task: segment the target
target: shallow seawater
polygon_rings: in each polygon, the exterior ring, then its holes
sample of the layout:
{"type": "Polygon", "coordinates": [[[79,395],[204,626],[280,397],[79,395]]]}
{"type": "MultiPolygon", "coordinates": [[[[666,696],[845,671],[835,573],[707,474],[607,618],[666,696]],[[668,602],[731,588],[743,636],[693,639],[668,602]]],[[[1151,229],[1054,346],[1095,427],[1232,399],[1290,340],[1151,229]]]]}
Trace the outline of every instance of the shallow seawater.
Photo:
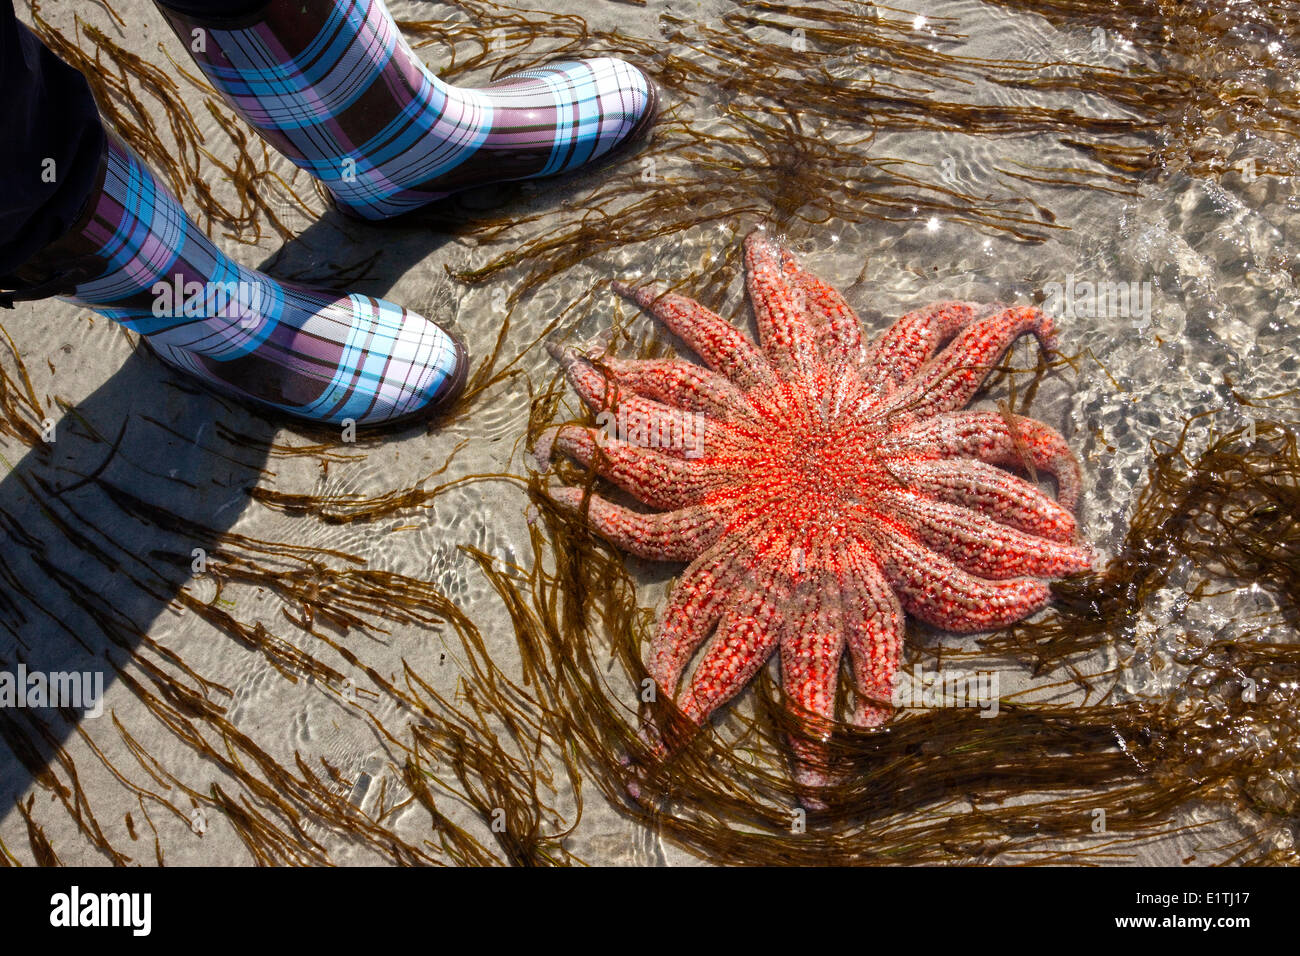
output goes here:
{"type": "MultiPolygon", "coordinates": [[[[672,340],[609,291],[608,279],[662,278],[750,329],[737,255],[744,233],[763,222],[784,235],[812,270],[842,291],[874,333],[907,310],[939,299],[1048,303],[1072,364],[1045,377],[1029,412],[1066,435],[1085,471],[1079,523],[1103,558],[1121,546],[1157,440],[1172,441],[1193,415],[1188,454],[1255,415],[1233,396],[1277,396],[1295,386],[1298,304],[1293,240],[1300,208],[1297,142],[1259,117],[1290,114],[1300,50],[1256,4],[1233,4],[1206,42],[1160,34],[1158,10],[1135,3],[1128,31],[1112,17],[1036,15],[1015,2],[827,3],[813,8],[890,21],[889,36],[910,51],[839,48],[800,23],[799,7],[753,6],[779,24],[749,23],[734,4],[650,0],[644,7],[607,3],[581,9],[590,26],[716,67],[697,47],[715,35],[804,56],[807,69],[916,104],[947,104],[944,123],[914,106],[910,121],[864,113],[850,117],[810,97],[808,77],[779,62],[770,74],[785,81],[780,102],[708,81],[691,90],[665,82],[670,110],[649,150],[564,182],[465,200],[475,216],[508,224],[446,236],[430,229],[367,227],[280,207],[298,238],[224,247],[251,265],[275,256],[275,274],[327,279],[355,265],[354,285],[449,322],[479,361],[491,354],[507,314],[511,324],[495,367],[510,372],[443,428],[302,451],[331,437],[278,429],[242,408],[191,390],[104,320],[57,302],[22,306],[4,321],[59,438],[43,449],[0,435],[8,471],[0,482],[7,545],[0,666],[107,667],[106,716],[52,732],[66,756],[15,757],[16,730],[0,748],[0,806],[38,796],[30,813],[62,862],[105,862],[105,844],[138,861],[249,863],[250,840],[283,861],[382,862],[378,843],[312,814],[332,794],[405,843],[442,860],[428,807],[407,787],[408,729],[424,720],[409,675],[470,710],[473,666],[448,622],[385,616],[382,577],[373,606],[359,611],[331,574],[351,566],[428,584],[472,621],[502,674],[522,681],[517,635],[499,594],[465,546],[481,551],[521,583],[534,560],[529,530],[536,517],[522,483],[479,475],[527,476],[536,465],[524,443],[534,402],[558,374],[546,343],[589,344],[630,356],[651,339],[672,340]],[[779,177],[817,159],[784,156],[728,109],[777,124],[793,115],[861,163],[828,167],[846,191],[836,199],[784,195],[779,177]],[[1152,116],[1106,90],[1135,89],[1172,70],[1194,79],[1207,98],[1152,116]],[[603,187],[600,219],[620,243],[600,244],[551,277],[549,239],[570,234],[603,187]],[[98,823],[80,826],[36,776],[36,764],[79,782],[98,823]],[[429,501],[347,521],[359,501],[460,480],[429,501]],[[672,203],[722,168],[739,184],[686,211],[672,203]],[[1149,170],[1128,173],[1098,159],[1097,142],[1156,157],[1149,170]],[[167,688],[174,681],[223,711],[226,725],[209,722],[167,688]],[[525,255],[478,283],[455,279],[519,248],[525,255]],[[625,215],[625,204],[651,195],[666,201],[654,215],[625,215]],[[1006,109],[1004,129],[952,105],[1006,109]],[[371,624],[363,629],[327,615],[332,600],[371,624]],[[647,227],[674,217],[699,221],[662,236],[647,227]],[[333,669],[309,676],[298,650],[333,669]],[[327,595],[310,612],[300,597],[314,586],[327,595]],[[276,842],[298,813],[306,834],[276,842]],[[1099,285],[1124,290],[1128,299],[1089,297],[1099,285]],[[263,780],[293,808],[280,806],[249,780],[263,780]],[[1098,88],[1044,81],[1093,76],[1098,88]],[[312,499],[304,509],[283,506],[293,495],[312,499]],[[403,702],[381,680],[411,692],[403,702]]],[[[1118,700],[1173,693],[1185,676],[1173,662],[1181,640],[1220,633],[1271,607],[1270,597],[1249,587],[1191,601],[1190,567],[1092,665],[1118,700]]],[[[587,787],[581,820],[565,848],[590,863],[695,863],[696,858],[615,812],[587,787]]],[[[426,764],[440,812],[493,848],[492,795],[468,800],[446,753],[426,764]]],[[[147,4],[118,8],[138,32],[101,24],[115,41],[161,67],[176,43],[147,4]]],[[[1205,831],[1129,848],[1132,862],[1174,863],[1217,841],[1205,831]]],[[[660,608],[677,567],[628,561],[643,607],[660,608]]],[[[573,790],[559,771],[543,784],[542,828],[573,823],[573,790]]],[[[26,814],[8,809],[0,821],[3,844],[24,863],[32,856],[26,814]]],[[[397,2],[398,19],[437,20],[443,6],[397,2]]],[[[547,13],[532,14],[532,49],[547,49],[547,13]]],[[[1007,690],[1049,686],[1052,680],[1007,673],[1007,690]]],[[[437,40],[417,49],[436,66],[450,49],[437,40]]],[[[201,129],[221,144],[215,122],[194,108],[201,129]]],[[[1035,350],[1021,342],[1015,364],[1032,368],[1035,350]]],[[[529,752],[518,740],[504,743],[502,761],[529,752]]],[[[1216,818],[1197,806],[1185,820],[1216,818]]],[[[486,80],[486,66],[457,82],[486,80]]]]}

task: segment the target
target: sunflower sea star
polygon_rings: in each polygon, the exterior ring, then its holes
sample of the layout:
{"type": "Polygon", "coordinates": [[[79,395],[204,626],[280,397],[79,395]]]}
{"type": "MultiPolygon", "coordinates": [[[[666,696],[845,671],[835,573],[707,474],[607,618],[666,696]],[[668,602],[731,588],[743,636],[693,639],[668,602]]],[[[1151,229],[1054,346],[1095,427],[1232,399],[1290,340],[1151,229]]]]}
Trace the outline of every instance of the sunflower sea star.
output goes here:
{"type": "MultiPolygon", "coordinates": [[[[648,660],[649,673],[688,718],[701,725],[779,650],[783,693],[813,743],[795,744],[796,779],[803,789],[828,782],[816,742],[828,740],[846,650],[854,698],[845,716],[861,728],[885,723],[904,633],[904,612],[945,631],[974,632],[1005,627],[1049,603],[1048,579],[1089,569],[1092,555],[1077,539],[1073,509],[1081,486],[1078,464],[1060,434],[1041,422],[994,411],[963,411],[1001,356],[1020,335],[1032,332],[1047,350],[1055,339],[1051,319],[1034,307],[995,308],[950,301],[903,315],[874,343],[864,343],[859,319],[838,293],[805,270],[788,251],[757,231],[744,242],[747,283],[761,345],[685,296],[614,285],[677,334],[708,366],[677,360],[590,360],[572,349],[559,353],[569,380],[587,405],[645,421],[650,436],[695,434],[693,449],[646,447],[591,427],[561,426],[547,440],[660,512],[640,513],[593,494],[585,507],[594,530],[614,544],[643,558],[690,562],[671,594],[648,660]],[[999,465],[1051,474],[1057,483],[1056,500],[999,465]],[[689,664],[706,643],[697,665],[681,687],[689,664]]],[[[582,489],[558,486],[551,496],[568,509],[584,508],[582,489]]]]}

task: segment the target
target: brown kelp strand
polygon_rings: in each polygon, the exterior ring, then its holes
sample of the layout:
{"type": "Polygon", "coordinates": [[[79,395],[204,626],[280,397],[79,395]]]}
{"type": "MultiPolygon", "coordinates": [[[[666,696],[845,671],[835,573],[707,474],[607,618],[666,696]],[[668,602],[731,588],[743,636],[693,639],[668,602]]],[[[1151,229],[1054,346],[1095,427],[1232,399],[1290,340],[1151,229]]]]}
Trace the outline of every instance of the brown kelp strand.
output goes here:
{"type": "MultiPolygon", "coordinates": [[[[1088,0],[992,0],[999,5],[1046,18],[1057,25],[1087,33],[1098,30],[1103,41],[1131,41],[1154,61],[1161,72],[1149,74],[1157,95],[1135,97],[1135,84],[1108,90],[1107,96],[1148,116],[1163,116],[1164,134],[1155,159],[1163,169],[1185,169],[1195,175],[1219,176],[1242,160],[1235,152],[1242,137],[1258,136],[1280,147],[1294,141],[1300,130],[1300,93],[1273,79],[1284,70],[1300,21],[1300,5],[1291,0],[1245,4],[1234,10],[1211,0],[1117,0],[1105,4],[1088,0]]],[[[1283,150],[1251,151],[1256,174],[1295,175],[1294,161],[1283,150]]]]}
{"type": "Polygon", "coordinates": [[[46,417],[46,412],[36,395],[25,364],[8,331],[0,324],[0,334],[3,338],[6,359],[0,363],[0,433],[15,439],[28,448],[41,447],[41,430],[46,417]]]}
{"type": "MultiPolygon", "coordinates": [[[[764,221],[798,239],[827,222],[859,222],[869,218],[887,222],[903,222],[939,216],[983,231],[1008,233],[1026,241],[1041,241],[1059,229],[1051,213],[1017,192],[977,199],[941,184],[920,180],[918,168],[894,158],[863,156],[870,143],[870,133],[845,143],[815,132],[816,119],[790,107],[761,107],[731,103],[721,110],[714,131],[704,132],[670,121],[640,160],[656,171],[652,190],[636,177],[611,177],[582,197],[583,219],[554,224],[481,267],[456,273],[467,282],[501,277],[510,287],[510,302],[587,259],[633,243],[667,237],[706,223],[739,230],[745,222],[764,221]],[[504,270],[527,263],[527,278],[516,283],[504,270]]],[[[527,233],[545,217],[541,212],[482,228],[484,241],[527,233]]]]}
{"type": "Polygon", "coordinates": [[[291,515],[313,516],[327,524],[344,524],[373,521],[382,517],[414,512],[448,489],[484,480],[500,480],[499,474],[465,475],[454,480],[426,488],[422,482],[413,487],[399,489],[372,496],[344,493],[326,495],[279,492],[271,489],[255,488],[250,491],[250,496],[267,507],[291,515]]]}
{"type": "MultiPolygon", "coordinates": [[[[1028,12],[1059,24],[1083,24],[1112,32],[1148,49],[1182,50],[1202,45],[1219,44],[1225,53],[1232,53],[1229,42],[1244,22],[1254,25],[1259,31],[1251,31],[1255,37],[1294,36],[1300,24],[1300,6],[1288,1],[1250,4],[1246,22],[1213,0],[1111,0],[1102,4],[1091,0],[991,0],[997,5],[1028,12]]],[[[1262,48],[1258,52],[1266,58],[1277,52],[1262,48]]]]}
{"type": "Polygon", "coordinates": [[[1279,620],[1291,629],[1300,624],[1300,459],[1295,436],[1296,422],[1265,420],[1214,437],[1204,451],[1190,460],[1186,453],[1190,421],[1175,440],[1155,443],[1147,483],[1138,499],[1122,546],[1100,574],[1054,584],[1056,600],[1044,619],[1016,625],[984,641],[986,647],[1032,658],[1040,669],[1101,648],[1119,629],[1136,621],[1152,593],[1166,585],[1175,569],[1190,561],[1206,592],[1258,585],[1276,601],[1279,620]]]}
{"type": "MultiPolygon", "coordinates": [[[[119,865],[127,859],[110,845],[103,833],[83,789],[74,764],[65,749],[59,745],[44,722],[28,712],[7,709],[0,716],[0,736],[31,774],[37,776],[42,786],[57,799],[85,837],[115,864],[119,865]],[[44,748],[50,748],[54,759],[48,760],[41,755],[44,748]]],[[[24,814],[29,826],[29,838],[39,837],[32,830],[33,822],[30,816],[24,814]]]]}
{"type": "Polygon", "coordinates": [[[43,828],[36,823],[32,814],[34,799],[34,795],[28,799],[27,804],[18,803],[17,808],[27,826],[29,842],[36,865],[44,867],[52,867],[61,865],[58,855],[46,837],[43,828]]]}
{"type": "Polygon", "coordinates": [[[496,476],[468,475],[427,487],[429,480],[445,473],[467,442],[463,441],[455,447],[439,467],[431,472],[413,486],[371,496],[349,493],[325,495],[283,492],[259,486],[250,489],[250,496],[267,507],[291,515],[310,515],[328,524],[345,524],[370,521],[397,514],[410,513],[429,504],[438,496],[449,489],[496,476]]]}
{"type": "MultiPolygon", "coordinates": [[[[988,105],[958,100],[946,101],[934,95],[934,81],[942,80],[960,87],[970,85],[972,77],[1007,85],[1034,85],[1030,78],[1044,68],[1062,65],[972,58],[933,50],[933,38],[906,28],[897,35],[872,31],[873,21],[822,9],[768,4],[751,4],[709,26],[666,15],[665,20],[677,28],[669,37],[699,55],[695,58],[667,64],[680,68],[686,90],[697,93],[714,84],[732,95],[772,101],[789,100],[791,82],[799,82],[801,104],[806,94],[815,111],[831,119],[857,125],[865,122],[878,131],[934,130],[986,134],[1078,131],[1099,136],[1133,135],[1153,132],[1152,120],[1090,115],[1067,107],[988,105]],[[761,72],[739,66],[763,63],[768,68],[761,72]],[[878,79],[881,73],[916,85],[878,79]],[[795,30],[801,31],[801,43],[791,42],[795,30]]],[[[1122,90],[1125,74],[1113,70],[1080,66],[1082,76],[1054,80],[1053,89],[1102,92],[1112,85],[1122,90]]]]}
{"type": "Polygon", "coordinates": [[[480,0],[449,0],[442,9],[457,10],[460,15],[437,20],[398,20],[399,26],[417,49],[427,49],[430,55],[430,68],[442,78],[453,81],[474,71],[488,69],[493,80],[504,73],[530,68],[548,60],[574,59],[593,55],[604,56],[645,57],[655,53],[655,44],[642,39],[613,32],[591,30],[583,17],[575,14],[543,12],[480,0]]]}

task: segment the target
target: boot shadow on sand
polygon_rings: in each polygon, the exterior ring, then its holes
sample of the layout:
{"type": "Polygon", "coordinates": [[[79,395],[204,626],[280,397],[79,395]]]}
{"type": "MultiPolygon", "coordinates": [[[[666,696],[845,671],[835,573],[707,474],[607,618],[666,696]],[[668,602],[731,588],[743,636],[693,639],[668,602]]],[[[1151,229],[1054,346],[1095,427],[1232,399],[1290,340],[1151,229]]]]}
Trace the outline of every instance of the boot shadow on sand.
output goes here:
{"type": "MultiPolygon", "coordinates": [[[[18,442],[10,442],[0,495],[0,675],[27,676],[27,691],[34,691],[31,675],[76,675],[88,691],[106,692],[141,649],[194,615],[194,601],[211,601],[211,586],[196,585],[197,572],[244,513],[283,425],[302,442],[340,442],[340,428],[270,417],[250,404],[221,396],[160,360],[139,342],[127,359],[104,383],[75,406],[49,410],[52,441],[34,443],[17,462],[10,457],[18,442]]],[[[345,284],[352,290],[379,297],[448,238],[422,231],[369,226],[330,211],[258,267],[278,277],[328,286],[331,273],[351,270],[345,284]]],[[[36,785],[45,790],[57,788],[53,772],[65,759],[61,749],[83,720],[112,720],[109,709],[95,716],[91,699],[76,707],[33,706],[34,692],[22,705],[0,706],[0,807],[12,807],[36,785]]],[[[355,449],[375,441],[413,440],[439,423],[437,418],[370,434],[362,429],[355,449]]],[[[45,302],[21,303],[6,324],[39,317],[45,302]]],[[[194,623],[222,636],[199,616],[194,623]]],[[[434,281],[447,281],[439,268],[434,281]]]]}

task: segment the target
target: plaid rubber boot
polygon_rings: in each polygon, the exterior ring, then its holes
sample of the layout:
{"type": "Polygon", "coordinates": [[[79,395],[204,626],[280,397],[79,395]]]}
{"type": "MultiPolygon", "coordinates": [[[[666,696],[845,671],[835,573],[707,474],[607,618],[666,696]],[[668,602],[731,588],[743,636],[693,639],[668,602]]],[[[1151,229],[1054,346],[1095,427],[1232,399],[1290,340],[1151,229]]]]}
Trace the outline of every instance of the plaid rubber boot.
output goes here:
{"type": "Polygon", "coordinates": [[[88,307],[141,334],[162,359],[225,392],[313,422],[382,426],[428,414],[458,393],[465,380],[467,362],[463,348],[438,325],[383,300],[357,294],[341,295],[283,282],[236,263],[217,249],[132,150],[109,134],[98,180],[79,218],[66,233],[27,262],[10,279],[19,289],[4,299],[30,299],[56,295],[88,307]]]}
{"type": "Polygon", "coordinates": [[[576,169],[636,136],[652,123],[658,98],[654,85],[639,69],[612,57],[564,62],[515,74],[477,90],[445,84],[424,67],[402,36],[382,0],[271,0],[262,11],[232,21],[205,21],[158,6],[206,76],[227,103],[279,151],[326,186],[342,210],[373,221],[403,214],[460,189],[485,183],[553,175],[576,169]]]}

